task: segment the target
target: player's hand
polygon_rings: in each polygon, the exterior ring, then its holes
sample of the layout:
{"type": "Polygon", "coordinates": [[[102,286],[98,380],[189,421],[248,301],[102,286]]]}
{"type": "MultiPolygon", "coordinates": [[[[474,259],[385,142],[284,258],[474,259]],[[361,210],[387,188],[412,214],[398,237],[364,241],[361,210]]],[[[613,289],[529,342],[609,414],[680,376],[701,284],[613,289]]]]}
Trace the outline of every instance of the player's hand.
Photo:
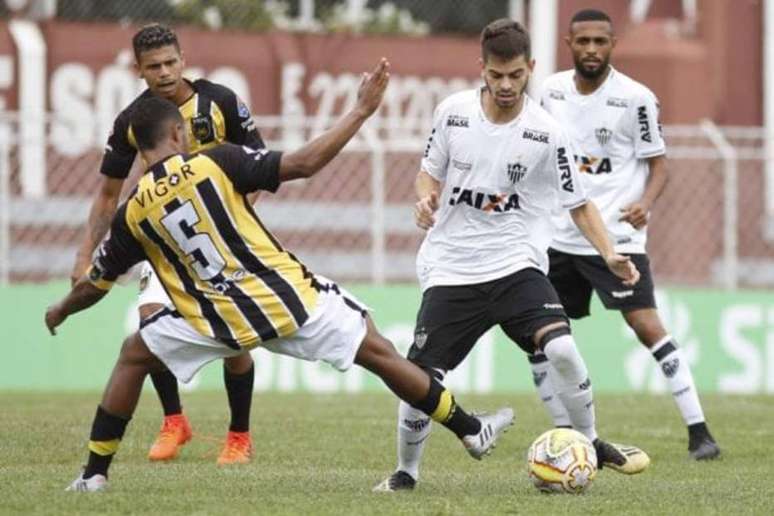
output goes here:
{"type": "Polygon", "coordinates": [[[424,230],[428,230],[434,225],[435,221],[434,213],[439,209],[438,194],[433,192],[421,199],[415,204],[414,213],[416,225],[424,230]]]}
{"type": "Polygon", "coordinates": [[[381,58],[374,70],[370,73],[364,73],[358,91],[356,109],[360,115],[367,118],[373,114],[379,106],[381,102],[386,88],[389,81],[389,71],[390,65],[386,58],[381,58]]]}
{"type": "Polygon", "coordinates": [[[637,231],[647,225],[649,208],[648,206],[641,202],[634,202],[620,209],[622,214],[618,221],[629,222],[637,231]]]}
{"type": "Polygon", "coordinates": [[[617,254],[613,254],[605,260],[609,269],[618,277],[622,279],[625,286],[634,286],[640,279],[640,273],[629,257],[617,254]]]}
{"type": "Polygon", "coordinates": [[[67,316],[62,309],[60,304],[58,303],[48,307],[45,316],[45,323],[51,335],[56,335],[56,328],[60,325],[66,320],[67,316]]]}

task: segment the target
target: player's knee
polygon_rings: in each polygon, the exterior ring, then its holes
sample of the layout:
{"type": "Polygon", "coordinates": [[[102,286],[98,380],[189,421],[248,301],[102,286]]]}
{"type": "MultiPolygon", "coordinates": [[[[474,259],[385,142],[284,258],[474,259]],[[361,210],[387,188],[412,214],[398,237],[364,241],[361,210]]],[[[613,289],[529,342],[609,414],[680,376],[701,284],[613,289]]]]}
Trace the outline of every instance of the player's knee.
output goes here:
{"type": "Polygon", "coordinates": [[[236,356],[224,358],[224,368],[230,373],[236,375],[240,375],[248,372],[253,366],[253,361],[250,352],[246,352],[236,356]]]}
{"type": "Polygon", "coordinates": [[[356,363],[371,370],[378,369],[386,362],[397,358],[401,358],[397,351],[392,343],[377,332],[368,331],[359,349],[355,358],[356,363]]]}
{"type": "Polygon", "coordinates": [[[557,322],[545,326],[537,331],[534,336],[534,343],[537,350],[545,350],[547,344],[556,339],[565,336],[571,336],[571,331],[569,325],[564,322],[557,322]]]}
{"type": "Polygon", "coordinates": [[[126,366],[142,366],[150,369],[156,365],[158,361],[154,355],[149,350],[140,336],[139,332],[135,332],[127,337],[122,344],[121,351],[119,357],[119,363],[126,366]]]}
{"type": "Polygon", "coordinates": [[[639,310],[623,314],[629,326],[635,333],[641,343],[647,347],[651,347],[666,336],[666,332],[655,310],[651,309],[639,310]]]}
{"type": "Polygon", "coordinates": [[[563,363],[574,361],[578,353],[568,325],[567,324],[551,328],[541,333],[538,341],[538,345],[552,364],[556,367],[561,367],[563,363]]]}

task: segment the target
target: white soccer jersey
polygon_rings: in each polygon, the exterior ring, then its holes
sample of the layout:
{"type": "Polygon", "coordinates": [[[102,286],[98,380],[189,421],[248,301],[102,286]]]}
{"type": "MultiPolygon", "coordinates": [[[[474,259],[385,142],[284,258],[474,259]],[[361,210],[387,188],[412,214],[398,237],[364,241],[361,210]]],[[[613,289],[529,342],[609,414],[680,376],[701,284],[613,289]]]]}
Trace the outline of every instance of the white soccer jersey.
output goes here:
{"type": "Polygon", "coordinates": [[[422,291],[432,286],[475,284],[500,278],[531,266],[547,272],[546,250],[554,233],[550,214],[558,205],[569,209],[585,204],[586,198],[569,146],[569,140],[560,127],[535,101],[525,97],[523,109],[517,118],[506,124],[493,124],[486,119],[481,104],[481,90],[469,90],[449,96],[436,108],[432,131],[420,168],[443,184],[435,225],[427,232],[418,254],[417,271],[422,291]]]}
{"type": "MultiPolygon", "coordinates": [[[[636,231],[629,223],[619,221],[621,208],[640,199],[644,192],[649,170],[646,159],[665,154],[665,146],[658,119],[659,106],[655,95],[645,86],[611,68],[605,82],[591,95],[579,95],[574,82],[574,70],[563,71],[547,78],[541,89],[541,104],[564,128],[572,140],[576,162],[581,172],[581,180],[589,197],[599,208],[617,253],[645,253],[646,227],[636,231]]],[[[555,218],[557,232],[551,247],[567,253],[589,255],[598,253],[566,214],[560,213],[555,218]]]]}

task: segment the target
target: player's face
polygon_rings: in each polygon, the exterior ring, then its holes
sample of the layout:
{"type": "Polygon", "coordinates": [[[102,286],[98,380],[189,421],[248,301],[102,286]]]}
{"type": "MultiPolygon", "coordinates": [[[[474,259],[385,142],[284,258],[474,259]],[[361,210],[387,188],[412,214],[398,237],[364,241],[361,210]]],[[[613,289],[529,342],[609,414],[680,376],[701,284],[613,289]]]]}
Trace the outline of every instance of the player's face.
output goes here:
{"type": "Polygon", "coordinates": [[[503,59],[490,55],[482,64],[482,77],[488,90],[497,106],[502,109],[508,109],[517,105],[528,84],[529,78],[534,67],[534,60],[529,60],[523,55],[510,59],[503,59]]]}
{"type": "Polygon", "coordinates": [[[577,73],[583,77],[592,80],[601,76],[608,68],[612,51],[615,46],[616,40],[612,33],[612,26],[607,21],[585,21],[572,24],[570,34],[565,40],[572,52],[574,64],[577,73]]]}
{"type": "Polygon", "coordinates": [[[153,93],[167,99],[173,100],[178,89],[183,83],[182,74],[185,63],[179,50],[173,44],[145,51],[140,54],[136,67],[141,77],[145,80],[148,87],[153,93]]]}

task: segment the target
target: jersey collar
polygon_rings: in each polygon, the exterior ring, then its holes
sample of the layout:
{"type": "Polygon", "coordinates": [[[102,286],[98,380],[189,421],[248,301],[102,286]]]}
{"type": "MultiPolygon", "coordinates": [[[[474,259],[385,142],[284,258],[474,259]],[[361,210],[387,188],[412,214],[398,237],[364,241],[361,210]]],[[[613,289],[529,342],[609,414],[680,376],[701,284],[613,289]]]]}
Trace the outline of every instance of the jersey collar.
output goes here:
{"type": "Polygon", "coordinates": [[[607,86],[611,81],[613,77],[617,72],[612,65],[608,65],[610,70],[607,76],[602,84],[593,92],[589,94],[581,94],[578,90],[574,78],[576,73],[574,69],[571,78],[571,84],[572,92],[576,95],[581,98],[592,98],[600,94],[605,90],[606,90],[607,86]]]}

